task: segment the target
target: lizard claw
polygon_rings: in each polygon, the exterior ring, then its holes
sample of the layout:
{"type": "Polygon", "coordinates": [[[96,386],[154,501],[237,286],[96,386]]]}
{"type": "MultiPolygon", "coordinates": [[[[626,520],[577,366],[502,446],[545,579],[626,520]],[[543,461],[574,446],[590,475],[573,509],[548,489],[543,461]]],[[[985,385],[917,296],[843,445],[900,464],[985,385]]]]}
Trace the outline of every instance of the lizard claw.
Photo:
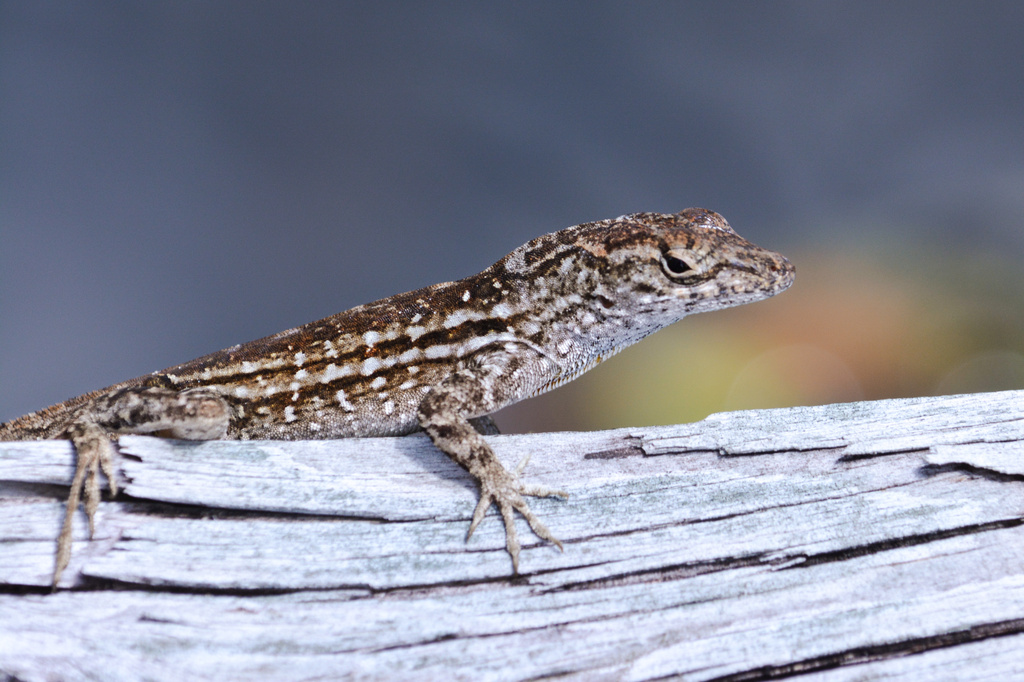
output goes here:
{"type": "Polygon", "coordinates": [[[528,453],[520,460],[515,469],[515,473],[518,477],[524,471],[530,460],[532,455],[528,453]]]}

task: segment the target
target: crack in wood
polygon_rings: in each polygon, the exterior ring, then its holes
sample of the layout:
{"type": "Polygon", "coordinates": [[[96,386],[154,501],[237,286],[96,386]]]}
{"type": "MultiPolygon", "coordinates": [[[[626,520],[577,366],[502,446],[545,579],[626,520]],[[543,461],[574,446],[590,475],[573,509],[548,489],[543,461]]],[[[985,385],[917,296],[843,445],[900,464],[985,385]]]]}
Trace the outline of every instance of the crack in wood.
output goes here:
{"type": "Polygon", "coordinates": [[[727,446],[717,450],[718,456],[724,458],[733,458],[737,459],[749,457],[758,457],[796,453],[801,454],[824,453],[832,451],[842,450],[851,447],[847,444],[836,446],[784,447],[776,449],[767,448],[764,450],[742,450],[744,451],[730,450],[727,446]]]}
{"type": "MultiPolygon", "coordinates": [[[[747,671],[711,678],[707,682],[756,682],[779,679],[815,672],[913,655],[933,650],[947,648],[993,638],[1015,635],[1024,632],[1024,618],[982,624],[937,635],[908,639],[901,641],[858,647],[843,651],[776,666],[764,666],[747,671]]],[[[673,675],[655,679],[669,679],[673,675]]]]}
{"type": "MultiPolygon", "coordinates": [[[[85,593],[124,592],[157,595],[183,595],[203,597],[266,597],[285,596],[306,593],[325,593],[336,595],[351,592],[360,594],[351,597],[374,595],[375,590],[365,585],[352,584],[348,585],[341,584],[322,587],[286,588],[261,587],[257,588],[226,588],[162,583],[158,581],[146,582],[135,582],[111,578],[94,576],[84,572],[80,581],[74,585],[60,590],[64,592],[85,593]]],[[[51,589],[47,588],[45,592],[50,593],[51,589]]]]}
{"type": "Polygon", "coordinates": [[[612,449],[584,454],[584,460],[599,459],[620,459],[639,456],[644,456],[645,454],[642,448],[638,446],[627,446],[619,448],[612,449]]]}
{"type": "Polygon", "coordinates": [[[1024,518],[1013,518],[993,522],[956,527],[932,532],[889,539],[817,554],[787,553],[781,552],[759,553],[746,556],[720,558],[715,560],[680,564],[614,575],[595,580],[566,583],[548,591],[552,592],[600,589],[634,584],[666,582],[690,578],[709,573],[719,572],[754,566],[763,566],[785,571],[809,568],[824,564],[851,560],[862,557],[962,536],[1012,528],[1024,525],[1024,518]]]}
{"type": "Polygon", "coordinates": [[[1024,475],[1018,474],[1011,474],[962,462],[954,462],[946,464],[927,464],[921,467],[920,471],[923,476],[929,477],[947,473],[963,473],[988,480],[1000,482],[1024,482],[1024,475]]]}
{"type": "Polygon", "coordinates": [[[920,448],[896,449],[887,451],[883,451],[867,453],[859,453],[842,456],[838,458],[837,463],[844,463],[868,460],[884,457],[903,455],[926,454],[930,451],[930,447],[924,447],[920,448]]]}
{"type": "MultiPolygon", "coordinates": [[[[1018,527],[1024,524],[1024,518],[1012,518],[993,522],[962,526],[925,533],[888,539],[856,546],[846,547],[838,550],[809,555],[805,555],[801,561],[785,567],[780,570],[801,569],[837,561],[844,561],[907,547],[916,546],[960,536],[971,535],[992,531],[1018,527]]],[[[801,558],[799,554],[794,554],[791,559],[796,560],[801,558]]]]}
{"type": "Polygon", "coordinates": [[[601,589],[648,583],[662,583],[683,580],[707,574],[755,566],[767,565],[766,554],[760,553],[746,557],[734,557],[681,564],[619,574],[589,581],[569,582],[543,591],[547,593],[568,592],[601,589]]]}

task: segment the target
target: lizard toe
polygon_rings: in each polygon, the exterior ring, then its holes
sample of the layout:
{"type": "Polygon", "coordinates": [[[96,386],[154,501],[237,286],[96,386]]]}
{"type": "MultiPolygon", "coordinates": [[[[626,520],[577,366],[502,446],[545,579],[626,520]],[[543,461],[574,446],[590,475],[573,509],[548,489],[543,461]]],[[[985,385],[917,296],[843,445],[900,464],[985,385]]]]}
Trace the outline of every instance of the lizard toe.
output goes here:
{"type": "Polygon", "coordinates": [[[520,485],[519,494],[534,497],[559,497],[563,499],[569,499],[569,494],[563,490],[547,488],[547,487],[535,485],[520,485]]]}
{"type": "Polygon", "coordinates": [[[498,506],[503,519],[506,533],[506,548],[512,559],[513,567],[513,573],[518,575],[519,555],[521,547],[518,538],[514,523],[514,518],[513,505],[506,501],[499,501],[498,506]]]}
{"type": "Polygon", "coordinates": [[[482,491],[478,502],[474,511],[469,529],[466,536],[467,542],[478,526],[485,516],[487,511],[494,500],[492,495],[482,491]]]}

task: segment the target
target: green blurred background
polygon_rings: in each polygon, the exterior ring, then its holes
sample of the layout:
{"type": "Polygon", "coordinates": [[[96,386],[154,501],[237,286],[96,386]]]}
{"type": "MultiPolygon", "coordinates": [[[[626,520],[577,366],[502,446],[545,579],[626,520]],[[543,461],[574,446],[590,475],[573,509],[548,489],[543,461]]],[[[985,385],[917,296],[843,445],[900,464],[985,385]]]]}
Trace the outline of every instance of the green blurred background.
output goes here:
{"type": "Polygon", "coordinates": [[[255,3],[226,0],[196,3],[0,3],[0,422],[105,385],[323,317],[367,301],[476,272],[532,237],[573,224],[639,211],[671,212],[698,205],[719,211],[748,240],[786,254],[798,268],[793,288],[768,302],[683,320],[562,389],[503,411],[496,420],[506,430],[588,429],[697,420],[715,411],[1024,387],[1024,4],[1017,2],[791,2],[255,3]]]}

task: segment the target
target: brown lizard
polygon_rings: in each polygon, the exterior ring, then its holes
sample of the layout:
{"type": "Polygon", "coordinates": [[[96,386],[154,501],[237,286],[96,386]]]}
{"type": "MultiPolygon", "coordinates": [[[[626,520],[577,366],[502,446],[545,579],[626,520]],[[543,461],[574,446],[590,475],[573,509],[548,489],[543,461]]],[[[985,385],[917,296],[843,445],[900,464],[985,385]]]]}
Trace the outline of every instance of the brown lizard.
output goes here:
{"type": "Polygon", "coordinates": [[[492,503],[497,505],[505,525],[507,550],[517,573],[519,549],[513,510],[520,512],[538,537],[562,546],[528,507],[522,496],[568,496],[563,492],[520,482],[523,461],[514,473],[505,469],[481,434],[497,433],[488,415],[506,406],[564,384],[629,345],[687,315],[758,301],[783,291],[793,282],[794,268],[783,256],[743,240],[718,213],[693,207],[676,214],[641,213],[571,227],[531,240],[479,274],[379,300],[293,329],[104,388],[0,425],[0,440],[71,439],[78,457],[57,549],[53,581],[55,587],[70,558],[72,519],[82,495],[91,530],[100,498],[100,469],[116,495],[112,439],[121,433],[149,433],[183,439],[315,439],[401,435],[420,430],[477,480],[481,493],[466,536],[468,540],[492,503]]]}

